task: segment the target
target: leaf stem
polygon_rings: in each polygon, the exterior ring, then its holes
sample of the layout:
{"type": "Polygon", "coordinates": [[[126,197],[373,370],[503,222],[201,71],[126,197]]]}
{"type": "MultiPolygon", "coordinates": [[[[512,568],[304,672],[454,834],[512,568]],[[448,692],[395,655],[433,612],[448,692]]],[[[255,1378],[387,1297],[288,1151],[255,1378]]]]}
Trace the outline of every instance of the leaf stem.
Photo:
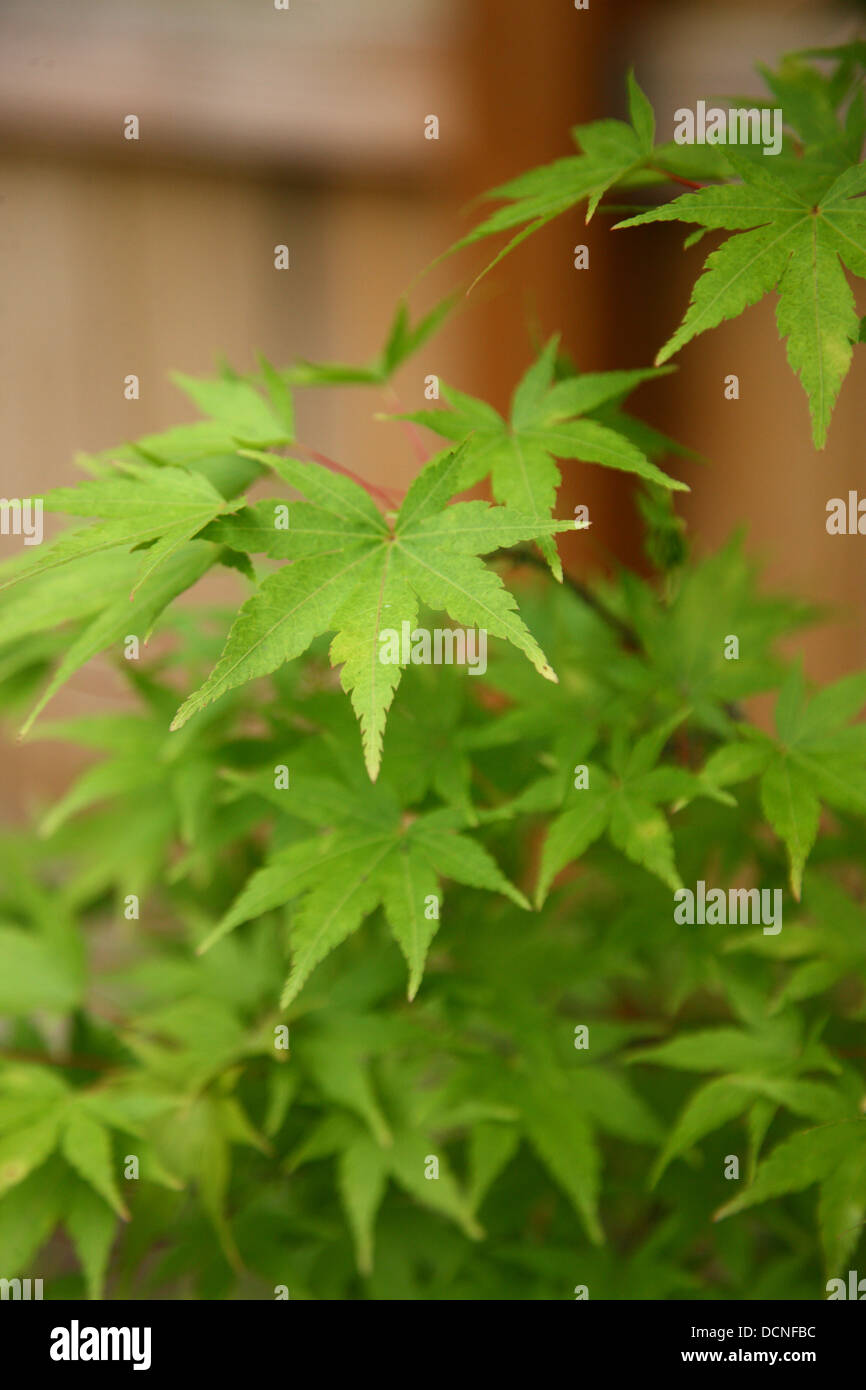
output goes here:
{"type": "Polygon", "coordinates": [[[395,501],[393,490],[387,490],[365,480],[357,473],[327,456],[297,441],[293,447],[301,450],[321,465],[341,475],[349,478],[360,486],[375,500],[382,502],[389,508],[393,506],[395,501]]]}
{"type": "MultiPolygon", "coordinates": [[[[412,421],[400,420],[401,424],[418,461],[423,464],[427,462],[430,456],[425,446],[419,430],[412,421]]],[[[393,409],[402,415],[403,411],[401,403],[394,388],[389,383],[384,392],[386,399],[390,401],[393,409]]]]}
{"type": "MultiPolygon", "coordinates": [[[[584,583],[565,571],[562,580],[620,639],[625,650],[647,657],[648,653],[637,631],[615,613],[584,583]]],[[[514,560],[544,571],[550,576],[549,567],[543,557],[529,548],[515,547],[508,552],[514,560]]],[[[735,722],[745,722],[746,715],[738,702],[723,702],[722,707],[727,716],[735,722]]]]}
{"type": "MultiPolygon", "coordinates": [[[[594,612],[612,629],[622,642],[627,651],[643,652],[643,645],[637,631],[609,609],[603,601],[584,583],[566,571],[563,576],[564,583],[594,612]]],[[[516,547],[509,552],[512,557],[522,563],[526,563],[549,574],[549,568],[545,559],[528,548],[516,547]]]]}
{"type": "Polygon", "coordinates": [[[91,1071],[116,1069],[118,1065],[117,1061],[91,1056],[56,1056],[35,1050],[7,1049],[0,1049],[0,1057],[8,1061],[35,1062],[63,1069],[87,1070],[91,1071]]]}
{"type": "Polygon", "coordinates": [[[674,182],[694,190],[700,190],[709,186],[708,184],[699,182],[674,174],[669,171],[657,166],[646,166],[653,172],[657,173],[674,182]]]}

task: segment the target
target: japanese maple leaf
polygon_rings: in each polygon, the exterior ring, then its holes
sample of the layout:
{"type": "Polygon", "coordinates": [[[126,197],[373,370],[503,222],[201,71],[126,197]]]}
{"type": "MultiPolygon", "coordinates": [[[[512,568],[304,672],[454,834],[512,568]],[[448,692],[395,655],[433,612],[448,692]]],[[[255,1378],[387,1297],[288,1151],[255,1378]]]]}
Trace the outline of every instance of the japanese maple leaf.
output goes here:
{"type": "MultiPolygon", "coordinates": [[[[643,381],[657,375],[657,368],[577,375],[554,383],[553,378],[558,340],[554,335],[515,389],[508,422],[491,405],[441,384],[439,389],[450,410],[422,411],[400,416],[430,428],[443,437],[467,442],[457,491],[471,487],[490,474],[495,499],[542,523],[551,517],[561,474],[555,458],[577,459],[627,471],[670,489],[689,490],[653,464],[641,448],[612,426],[589,417],[591,411],[627,394],[643,381]]],[[[541,531],[539,545],[558,580],[563,575],[553,541],[541,531]]]]}
{"type": "Polygon", "coordinates": [[[866,699],[866,672],[855,673],[818,692],[810,702],[806,700],[801,668],[793,666],[780,691],[775,712],[777,739],[745,724],[741,729],[745,741],[726,745],[713,754],[705,769],[707,777],[719,788],[759,776],[763,814],[787,847],[792,891],[799,900],[804,866],[816,841],[822,802],[844,812],[866,815],[866,724],[846,722],[863,710],[866,699]]]}
{"type": "Polygon", "coordinates": [[[809,922],[785,923],[784,940],[756,933],[733,939],[727,948],[782,960],[793,966],[778,990],[772,1002],[773,1012],[792,1002],[797,1002],[823,994],[841,981],[852,978],[866,984],[866,919],[862,905],[852,901],[848,894],[829,877],[808,872],[805,877],[805,899],[809,909],[809,922]]]}
{"type": "Polygon", "coordinates": [[[654,1186],[672,1160],[692,1149],[706,1136],[740,1116],[748,1116],[751,1133],[751,1164],[755,1163],[763,1135],[759,1115],[769,1112],[767,1127],[778,1106],[820,1124],[843,1119],[854,1110],[850,1097],[828,1082],[811,1079],[812,1072],[833,1073],[838,1067],[830,1051],[818,1040],[805,1036],[798,1015],[789,1012],[770,1021],[764,1020],[750,1028],[718,1027],[684,1032],[658,1045],[639,1048],[628,1057],[630,1063],[645,1063],[690,1072],[717,1074],[691,1094],[669,1131],[652,1170],[651,1182],[654,1186]]]}
{"type": "Polygon", "coordinates": [[[588,224],[606,193],[615,187],[637,187],[662,183],[673,177],[711,178],[724,177],[728,172],[724,151],[708,146],[688,147],[670,143],[655,147],[655,116],[650,102],[636,80],[632,71],[627,76],[629,122],[607,118],[574,127],[571,134],[579,153],[527,171],[485,193],[485,199],[504,203],[451,247],[447,255],[497,233],[521,228],[476,278],[476,282],[522,242],[557,217],[586,200],[586,220],[588,224]]]}
{"type": "Polygon", "coordinates": [[[837,177],[820,168],[786,166],[784,178],[759,159],[727,149],[728,160],[743,182],[705,188],[617,224],[623,228],[659,221],[678,220],[736,233],[708,256],[682,324],[657,355],[657,364],[665,361],[698,334],[736,316],[775,288],[778,294],[776,318],[792,369],[798,374],[809,399],[815,446],[823,447],[835,401],[849,366],[861,326],[843,266],[866,278],[866,203],[859,197],[866,189],[866,164],[854,165],[837,177]]]}
{"type": "Polygon", "coordinates": [[[2,589],[79,560],[111,550],[124,551],[147,548],[132,589],[132,597],[159,567],[164,565],[217,516],[235,510],[241,502],[227,502],[203,475],[185,468],[123,462],[74,487],[55,489],[44,498],[45,510],[100,519],[87,526],[63,532],[55,541],[41,549],[28,565],[13,572],[1,585],[2,589]]]}
{"type": "Polygon", "coordinates": [[[683,885],[674,860],[673,834],[659,805],[681,805],[701,794],[718,800],[719,792],[708,780],[679,766],[658,763],[667,740],[686,714],[682,711],[635,741],[629,750],[621,731],[614,733],[607,771],[596,763],[587,763],[587,784],[572,791],[573,803],[552,822],[544,845],[536,899],[541,906],[555,877],[566,864],[579,857],[606,831],[614,845],[635,863],[641,865],[674,890],[683,885]]]}
{"type": "Polygon", "coordinates": [[[754,1181],[721,1207],[713,1219],[720,1220],[764,1201],[819,1184],[818,1216],[827,1267],[838,1273],[853,1252],[859,1238],[866,1206],[866,1117],[859,1116],[833,1123],[820,1124],[783,1139],[759,1167],[754,1181]]]}
{"type": "Polygon", "coordinates": [[[301,360],[280,375],[294,386],[365,385],[386,386],[400,366],[434,334],[453,307],[456,296],[451,293],[413,325],[410,321],[408,306],[405,300],[401,300],[394,315],[383,350],[368,362],[358,365],[335,362],[317,363],[301,360]]]}
{"type": "MultiPolygon", "coordinates": [[[[178,728],[199,710],[234,687],[269,672],[304,652],[317,635],[334,630],[330,662],[342,665],[341,680],[359,720],[369,777],[377,777],[387,713],[402,674],[402,664],[382,662],[380,635],[385,630],[400,632],[403,623],[415,624],[420,602],[461,624],[475,626],[516,645],[547,680],[557,679],[545,656],[519,616],[513,596],[477,556],[530,539],[547,536],[574,525],[476,501],[444,506],[457,489],[463,468],[462,450],[433,459],[415,479],[391,527],[361,486],[322,467],[274,455],[254,453],[308,499],[290,506],[290,529],[279,533],[282,553],[297,558],[267,578],[239,612],[219,661],[204,685],[183,703],[171,727],[178,728]]],[[[243,548],[244,515],[238,518],[238,547],[243,548]]]]}
{"type": "Polygon", "coordinates": [[[469,817],[464,812],[445,808],[419,815],[402,812],[398,793],[383,784],[350,788],[314,772],[304,772],[302,757],[300,775],[294,775],[291,798],[282,806],[290,815],[313,824],[316,833],[275,848],[262,868],[255,872],[199,950],[207,950],[237,926],[294,900],[300,900],[293,917],[291,937],[293,962],[280,1002],[285,1008],[298,994],[315,967],[381,905],[392,934],[406,958],[409,971],[408,999],[414,998],[422,978],[428,949],[440,923],[439,912],[430,907],[441,900],[440,877],[502,894],[526,910],[530,906],[523,894],[508,881],[489,852],[474,838],[460,832],[469,817]]]}

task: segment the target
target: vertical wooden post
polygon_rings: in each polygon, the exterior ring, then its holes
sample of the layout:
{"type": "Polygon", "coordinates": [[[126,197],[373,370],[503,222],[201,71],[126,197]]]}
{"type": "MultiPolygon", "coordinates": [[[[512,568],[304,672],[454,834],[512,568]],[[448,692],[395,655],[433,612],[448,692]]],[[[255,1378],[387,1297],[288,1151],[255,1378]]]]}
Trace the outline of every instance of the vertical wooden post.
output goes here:
{"type": "MultiPolygon", "coordinates": [[[[571,3],[527,4],[525,0],[474,0],[468,35],[466,78],[473,115],[465,171],[467,199],[528,169],[576,152],[570,127],[610,114],[611,92],[625,115],[624,85],[611,69],[615,18],[606,5],[576,11],[571,3]]],[[[534,342],[562,329],[562,345],[584,371],[641,364],[622,342],[621,300],[615,281],[609,219],[598,218],[586,226],[582,208],[555,220],[508,256],[472,293],[479,302],[464,316],[465,332],[472,344],[472,372],[466,386],[504,411],[513,387],[530,362],[534,342]],[[574,269],[574,246],[589,246],[589,270],[574,269]]],[[[565,565],[580,573],[611,557],[633,564],[640,556],[639,528],[631,501],[632,481],[603,469],[564,461],[559,513],[568,516],[578,501],[589,505],[592,531],[564,539],[565,565]]],[[[504,236],[470,248],[460,266],[472,277],[505,243],[504,236]]]]}

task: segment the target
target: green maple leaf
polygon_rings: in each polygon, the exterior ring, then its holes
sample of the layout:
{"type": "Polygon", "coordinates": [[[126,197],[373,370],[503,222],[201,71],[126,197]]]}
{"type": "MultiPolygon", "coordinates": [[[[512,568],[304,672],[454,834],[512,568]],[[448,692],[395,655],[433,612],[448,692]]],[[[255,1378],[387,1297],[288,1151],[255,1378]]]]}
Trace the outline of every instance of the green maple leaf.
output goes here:
{"type": "MultiPolygon", "coordinates": [[[[342,664],[341,680],[359,719],[367,767],[372,779],[378,774],[386,716],[403,670],[398,662],[383,663],[380,635],[385,630],[400,632],[403,623],[414,624],[420,602],[464,625],[475,625],[516,645],[547,680],[557,679],[540,648],[519,617],[513,597],[477,556],[516,543],[566,529],[571,525],[473,501],[444,506],[456,490],[463,463],[459,451],[431,461],[415,479],[391,528],[363,489],[350,480],[318,466],[266,454],[258,455],[307,498],[306,525],[300,529],[296,560],[264,580],[255,594],[240,610],[220,660],[203,686],[185,701],[171,725],[174,729],[228,690],[275,669],[305,651],[318,634],[336,630],[331,649],[332,665],[342,664]]],[[[295,532],[287,531],[291,555],[295,532]]]]}
{"type": "Polygon", "coordinates": [[[394,1182],[416,1201],[455,1222],[470,1239],[479,1240],[483,1233],[474,1218],[467,1199],[443,1154],[439,1155],[438,1180],[427,1180],[425,1176],[427,1157],[431,1152],[432,1136],[417,1129],[406,1128],[396,1132],[393,1145],[386,1154],[390,1174],[394,1182]]]}
{"type": "Polygon", "coordinates": [[[754,1114],[757,1102],[770,1107],[770,1119],[780,1106],[817,1123],[841,1120],[851,1113],[852,1103],[842,1090],[829,1084],[804,1078],[802,1073],[839,1070],[837,1065],[822,1044],[803,1040],[796,1016],[789,1014],[752,1030],[721,1028],[682,1034],[666,1043],[637,1050],[627,1060],[696,1071],[721,1073],[691,1095],[667,1136],[652,1170],[651,1183],[655,1185],[671,1161],[692,1149],[702,1138],[744,1114],[754,1114]]]}
{"type": "Polygon", "coordinates": [[[616,1069],[581,1064],[577,1071],[570,1071],[538,1055],[526,1059],[526,1072],[510,1082],[525,1137],[561,1188],[566,1192],[593,1243],[600,1244],[604,1239],[599,1216],[602,1161],[597,1130],[639,1144],[658,1142],[662,1132],[650,1108],[636,1095],[616,1069]]]}
{"type": "Polygon", "coordinates": [[[11,572],[0,588],[7,588],[78,560],[122,547],[125,551],[148,547],[135,579],[131,597],[135,596],[145,581],[215,517],[233,509],[236,504],[227,503],[203,475],[180,468],[124,463],[100,478],[50,492],[44,499],[45,510],[102,519],[89,526],[66,532],[39,551],[39,555],[25,567],[11,572]]]}
{"type": "MultiPolygon", "coordinates": [[[[473,819],[471,788],[472,768],[462,723],[468,703],[467,682],[452,668],[450,679],[442,668],[417,666],[401,689],[401,699],[389,721],[384,751],[384,771],[392,785],[399,785],[407,805],[422,801],[431,788],[443,802],[461,807],[473,819]]],[[[559,689],[546,684],[545,689],[559,689]]]]}
{"type": "Polygon", "coordinates": [[[650,1062],[686,1071],[727,1073],[751,1070],[766,1075],[783,1076],[803,1071],[839,1072],[839,1066],[825,1046],[814,1040],[804,1039],[798,1016],[790,1014],[749,1031],[733,1027],[722,1027],[681,1034],[659,1044],[637,1050],[629,1055],[629,1063],[650,1062]]]}
{"type": "Polygon", "coordinates": [[[215,379],[197,379],[175,372],[172,378],[175,384],[191,398],[202,413],[210,418],[228,441],[261,446],[289,443],[294,439],[294,414],[291,397],[285,382],[266,359],[260,358],[265,383],[269,397],[268,401],[248,382],[232,376],[215,379]]]}
{"type": "Polygon", "coordinates": [[[859,157],[866,131],[866,94],[863,89],[864,63],[864,45],[855,41],[835,49],[814,49],[783,55],[777,72],[760,65],[758,69],[773,97],[772,105],[782,108],[786,124],[794,128],[800,136],[804,154],[810,161],[830,155],[845,163],[855,162],[859,157]],[[835,69],[825,72],[804,62],[807,57],[836,61],[835,69]],[[839,116],[840,108],[850,99],[843,123],[839,116]]]}
{"type": "Polygon", "coordinates": [[[661,713],[686,701],[695,721],[727,737],[731,705],[753,693],[771,688],[784,669],[772,650],[774,640],[810,618],[808,607],[758,591],[756,568],[743,552],[742,536],[737,535],[721,550],[686,568],[671,598],[661,602],[654,586],[631,575],[623,588],[618,614],[637,632],[644,656],[631,658],[632,669],[626,686],[630,699],[641,689],[644,699],[659,704],[661,713]],[[729,634],[739,635],[739,660],[725,660],[725,641],[729,634]]]}
{"type": "Polygon", "coordinates": [[[588,786],[571,792],[574,803],[551,823],[543,849],[537,893],[538,906],[543,902],[555,877],[566,864],[578,858],[605,832],[620,851],[674,889],[683,886],[675,864],[672,831],[658,804],[683,804],[697,795],[714,796],[713,784],[708,777],[699,777],[684,768],[667,764],[657,765],[667,739],[686,715],[680,712],[659,727],[640,737],[629,750],[620,735],[612,741],[609,768],[587,762],[588,786]]]}
{"type": "Polygon", "coordinates": [[[704,773],[716,786],[729,786],[760,775],[761,806],[768,821],[785,844],[789,860],[791,888],[796,898],[800,898],[803,869],[816,840],[822,802],[842,811],[866,816],[866,723],[847,724],[866,705],[866,673],[856,673],[820,690],[809,702],[806,698],[800,665],[792,667],[780,691],[775,712],[776,740],[748,726],[741,727],[744,741],[726,745],[709,759],[704,773]]]}
{"type": "Polygon", "coordinates": [[[822,994],[840,981],[853,977],[866,982],[866,936],[863,909],[835,882],[823,876],[806,873],[804,895],[809,908],[810,923],[796,922],[785,926],[784,939],[754,934],[730,941],[728,951],[744,951],[796,963],[775,996],[772,1007],[774,1011],[792,1003],[822,994]]]}
{"type": "Polygon", "coordinates": [[[22,1267],[59,1221],[64,1223],[76,1246],[92,1297],[100,1297],[109,1251],[119,1219],[130,1219],[117,1182],[120,1166],[115,1157],[111,1135],[119,1131],[135,1137],[143,1177],[173,1189],[180,1184],[156,1159],[141,1126],[114,1104],[111,1091],[74,1090],[48,1066],[14,1063],[0,1069],[0,1233],[0,1252],[10,1271],[22,1267]],[[22,1212],[33,1228],[25,1234],[19,1229],[22,1212]],[[31,1198],[39,1203],[38,1220],[31,1210],[31,1198]]]}
{"type": "Polygon", "coordinates": [[[855,1119],[821,1125],[784,1139],[760,1166],[753,1183],[719,1209],[714,1219],[720,1220],[769,1199],[804,1190],[818,1182],[820,1186],[818,1217],[828,1269],[839,1271],[856,1246],[866,1208],[866,1120],[861,1116],[855,1119]]]}
{"type": "Polygon", "coordinates": [[[838,176],[809,168],[784,175],[768,169],[758,158],[728,151],[727,157],[743,182],[702,189],[617,224],[626,228],[659,221],[678,220],[738,233],[709,255],[681,326],[658,353],[656,363],[664,362],[695,336],[742,312],[774,289],[778,292],[777,323],[792,369],[797,373],[808,396],[816,447],[824,447],[833,407],[859,337],[859,319],[843,267],[866,279],[866,203],[859,197],[866,189],[866,163],[850,167],[838,176]]]}
{"type": "Polygon", "coordinates": [[[90,617],[105,608],[108,598],[122,598],[129,608],[129,591],[142,559],[138,554],[122,555],[108,551],[81,558],[68,568],[53,568],[44,572],[34,572],[39,556],[26,553],[0,565],[0,581],[7,589],[0,612],[0,649],[61,624],[90,617]],[[16,576],[27,581],[12,588],[5,586],[6,579],[12,580],[16,576]]]}
{"type": "Polygon", "coordinates": [[[469,1138],[469,1168],[470,1176],[469,1199],[472,1211],[477,1212],[490,1188],[511,1160],[519,1146],[520,1136],[516,1128],[510,1125],[488,1121],[481,1121],[473,1126],[469,1138]]]}
{"type": "MultiPolygon", "coordinates": [[[[727,740],[731,738],[733,705],[754,692],[771,689],[784,674],[784,664],[773,653],[774,640],[807,622],[812,612],[807,606],[758,591],[756,569],[743,553],[742,537],[737,536],[721,550],[683,568],[671,593],[659,593],[657,584],[628,573],[615,583],[596,580],[590,594],[631,639],[627,650],[612,623],[602,622],[585,602],[566,588],[545,595],[537,608],[531,594],[522,599],[528,621],[552,656],[561,681],[555,689],[535,690],[507,648],[489,666],[487,681],[507,696],[512,706],[482,728],[463,730],[467,748],[537,740],[541,731],[553,751],[557,779],[569,781],[568,745],[572,743],[576,760],[585,729],[603,718],[609,723],[630,719],[637,700],[652,719],[665,719],[687,704],[691,723],[727,740]],[[725,660],[725,638],[730,634],[739,634],[740,660],[725,660]]],[[[556,794],[548,805],[554,810],[562,801],[556,794]]]]}
{"type": "Polygon", "coordinates": [[[354,1014],[343,1010],[337,1015],[327,1014],[318,1027],[306,1029],[292,1057],[329,1101],[351,1111],[364,1123],[370,1135],[381,1148],[393,1143],[392,1128],[383,1111],[371,1073],[371,1060],[406,1044],[411,1032],[402,1020],[388,1019],[369,1013],[354,1014]]]}
{"type": "Polygon", "coordinates": [[[130,673],[132,684],[145,695],[150,707],[141,713],[105,715],[42,724],[37,737],[74,741],[80,746],[100,751],[104,756],[87,767],[41,818],[39,836],[50,837],[52,852],[73,857],[76,872],[66,881],[72,901],[86,901],[89,895],[113,888],[124,896],[131,892],[142,893],[163,876],[173,847],[186,846],[188,853],[172,865],[174,881],[189,874],[200,882],[211,877],[220,840],[228,821],[235,835],[243,832],[244,819],[261,813],[260,805],[248,803],[239,818],[225,793],[225,777],[230,776],[234,760],[245,756],[231,737],[237,714],[237,700],[232,696],[178,736],[168,733],[168,723],[177,703],[177,690],[143,675],[130,673]],[[131,831],[128,836],[103,838],[103,833],[120,814],[131,831]]]}
{"type": "Polygon", "coordinates": [[[27,733],[42,710],[70,677],[93,657],[115,644],[119,649],[127,633],[138,633],[146,643],[165,608],[180,594],[195,584],[218,559],[217,548],[195,539],[165,557],[159,568],[142,587],[142,566],[150,566],[149,551],[128,555],[115,552],[77,557],[68,569],[50,569],[33,577],[33,581],[10,595],[0,617],[0,643],[8,633],[17,635],[23,622],[32,622],[34,632],[52,622],[75,616],[88,619],[68,644],[52,676],[21,728],[21,736],[27,733]],[[112,575],[104,571],[103,565],[109,559],[116,570],[112,575]],[[130,601],[129,582],[135,583],[135,594],[130,601]]]}
{"type": "Polygon", "coordinates": [[[0,985],[0,1008],[5,1016],[25,1015],[40,1009],[59,1014],[73,1008],[79,1003],[84,981],[80,964],[59,956],[55,943],[46,935],[24,930],[16,926],[0,924],[0,958],[3,962],[2,981],[0,985]]]}
{"type": "Polygon", "coordinates": [[[364,364],[298,362],[282,374],[285,380],[296,386],[365,385],[386,386],[397,369],[433,335],[454,306],[457,297],[452,294],[441,301],[415,324],[411,324],[406,300],[400,301],[389,329],[384,348],[373,359],[364,364]]]}
{"type": "Polygon", "coordinates": [[[522,1079],[517,1091],[526,1136],[545,1166],[570,1198],[592,1242],[599,1245],[604,1239],[598,1213],[601,1161],[592,1126],[575,1102],[575,1097],[565,1078],[550,1068],[541,1076],[522,1079]]]}
{"type": "Polygon", "coordinates": [[[630,122],[606,118],[572,128],[572,135],[580,153],[529,171],[485,193],[484,198],[504,204],[451,247],[447,255],[492,235],[521,228],[476,279],[494,267],[517,245],[566,211],[587,201],[586,223],[590,221],[605,194],[614,187],[635,188],[665,183],[671,175],[705,178],[724,177],[729,169],[722,151],[706,147],[683,147],[672,143],[654,148],[655,120],[650,103],[630,71],[627,79],[630,122]]]}
{"type": "Polygon", "coordinates": [[[315,967],[381,904],[392,935],[406,958],[409,971],[408,997],[413,998],[420,982],[429,945],[439,925],[440,877],[503,894],[522,907],[529,907],[525,897],[505,878],[486,848],[458,829],[465,819],[461,812],[436,811],[417,816],[401,815],[398,797],[387,787],[369,785],[355,793],[329,782],[317,792],[317,776],[295,778],[282,808],[321,827],[319,833],[274,850],[263,867],[253,874],[232,906],[198,949],[204,952],[240,924],[300,898],[293,914],[291,934],[293,965],[281,999],[283,1009],[294,999],[315,967]]]}
{"type": "MultiPolygon", "coordinates": [[[[669,477],[621,430],[593,417],[592,412],[627,395],[642,382],[655,376],[657,369],[588,373],[553,382],[558,340],[553,336],[516,388],[511,401],[510,420],[505,420],[491,406],[440,383],[440,391],[450,410],[412,412],[399,417],[425,426],[453,441],[466,441],[457,490],[469,488],[490,474],[495,499],[542,523],[551,517],[561,474],[555,458],[576,459],[626,471],[670,489],[687,490],[686,485],[669,477]]],[[[562,579],[562,569],[552,541],[542,535],[539,545],[558,579],[562,579]]]]}
{"type": "Polygon", "coordinates": [[[375,1221],[388,1184],[388,1163],[382,1149],[366,1135],[359,1134],[339,1154],[337,1179],[341,1200],[353,1234],[359,1272],[369,1274],[373,1267],[375,1221]]]}
{"type": "Polygon", "coordinates": [[[295,439],[293,401],[287,384],[269,361],[259,357],[267,400],[252,382],[246,381],[227,369],[222,377],[198,379],[176,373],[172,379],[208,419],[174,427],[82,460],[90,470],[106,476],[116,463],[151,464],[159,467],[182,466],[204,476],[227,501],[241,492],[263,472],[261,465],[237,452],[242,444],[260,447],[287,444],[295,439]]]}
{"type": "MultiPolygon", "coordinates": [[[[455,1116],[482,1097],[508,1105],[501,1117],[515,1127],[493,1132],[493,1152],[485,1162],[498,1166],[508,1161],[519,1139],[523,1137],[570,1201],[593,1244],[604,1241],[599,1212],[602,1160],[598,1131],[639,1144],[660,1142],[662,1130],[649,1107],[638,1097],[618,1068],[588,1062],[582,1052],[580,1061],[560,1052],[550,1028],[549,1011],[513,987],[514,958],[494,968],[496,979],[486,979],[484,1021],[493,1036],[507,1031],[516,1056],[506,1075],[485,1059],[470,1057],[451,1080],[450,1106],[443,1106],[432,1114],[433,1123],[449,1128],[449,1111],[455,1116]]],[[[531,969],[523,943],[513,941],[524,971],[531,969]]],[[[593,1047],[603,1051],[602,1034],[593,1024],[593,1047]]]]}
{"type": "Polygon", "coordinates": [[[117,1232],[117,1223],[112,1209],[85,1182],[79,1181],[73,1185],[62,1213],[63,1224],[74,1245],[84,1274],[89,1296],[93,1299],[101,1298],[107,1271],[110,1253],[117,1232]]]}
{"type": "Polygon", "coordinates": [[[83,1180],[89,1183],[117,1214],[124,1219],[129,1219],[129,1215],[118,1190],[109,1134],[105,1126],[84,1108],[80,1106],[71,1111],[61,1131],[60,1146],[63,1156],[83,1180]]]}
{"type": "Polygon", "coordinates": [[[399,1127],[386,1147],[380,1146],[359,1127],[342,1116],[333,1116],[323,1122],[291,1160],[292,1171],[310,1160],[333,1156],[337,1157],[337,1188],[353,1238],[359,1272],[368,1276],[372,1271],[376,1220],[389,1184],[394,1184],[420,1205],[450,1220],[472,1241],[482,1239],[483,1233],[476,1220],[470,1197],[465,1193],[432,1135],[416,1128],[399,1127]],[[433,1182],[424,1178],[430,1152],[438,1156],[438,1176],[433,1182]]]}
{"type": "Polygon", "coordinates": [[[254,1127],[236,1096],[215,1091],[180,1099],[169,1115],[161,1115],[154,1128],[161,1148],[168,1156],[173,1170],[196,1185],[204,1211],[213,1226],[226,1259],[234,1269],[239,1270],[242,1265],[226,1212],[229,1185],[232,1177],[232,1148],[238,1144],[270,1155],[270,1147],[254,1127]]]}
{"type": "Polygon", "coordinates": [[[186,1096],[202,1088],[211,1080],[246,1057],[266,1054],[274,1039],[254,1028],[246,1026],[238,1015],[237,1009],[220,1000],[193,993],[141,1012],[123,1033],[123,1043],[148,1070],[163,1091],[168,1087],[180,1096],[186,1096]]]}
{"type": "MultiPolygon", "coordinates": [[[[39,829],[42,835],[53,835],[70,817],[99,802],[124,798],[142,808],[150,801],[169,814],[160,817],[167,840],[175,834],[192,849],[212,819],[218,780],[214,731],[205,725],[195,739],[179,742],[167,734],[165,724],[166,702],[170,711],[174,703],[170,690],[160,690],[161,706],[154,714],[102,716],[98,719],[67,720],[41,727],[41,738],[66,739],[101,750],[110,756],[88,767],[44,817],[39,829]]],[[[219,719],[219,732],[225,733],[224,719],[219,719]]],[[[224,743],[219,746],[222,759],[227,755],[224,743]]],[[[231,719],[231,709],[223,711],[231,719]]]]}

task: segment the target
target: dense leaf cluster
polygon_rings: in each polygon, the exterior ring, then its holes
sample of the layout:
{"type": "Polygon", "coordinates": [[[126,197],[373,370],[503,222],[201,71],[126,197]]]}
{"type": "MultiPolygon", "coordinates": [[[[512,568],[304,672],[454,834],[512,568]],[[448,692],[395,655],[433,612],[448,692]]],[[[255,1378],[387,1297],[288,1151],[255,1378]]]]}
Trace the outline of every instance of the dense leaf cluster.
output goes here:
{"type": "MultiPolygon", "coordinates": [[[[0,1272],[45,1271],[49,1295],[269,1297],[282,1285],[296,1298],[569,1298],[580,1284],[595,1298],[814,1298],[855,1259],[866,1217],[865,1020],[866,674],[814,691],[778,647],[817,615],[763,590],[739,540],[692,560],[671,503],[686,454],[624,409],[627,395],[659,369],[579,374],[549,341],[515,390],[509,419],[456,389],[443,387],[443,409],[409,414],[449,443],[425,464],[398,507],[340,467],[298,456],[292,390],[350,382],[377,387],[438,328],[448,304],[414,326],[401,305],[383,352],[365,367],[313,363],[179,382],[205,418],[80,461],[89,478],[46,497],[46,509],[85,520],[0,568],[0,702],[12,728],[90,751],[88,764],[31,835],[10,831],[0,840],[0,1004],[9,1021],[0,1051],[0,1272]],[[563,580],[555,538],[560,466],[612,466],[635,477],[654,576],[563,580]],[[382,632],[442,620],[490,633],[489,668],[479,681],[452,667],[379,662],[382,632]],[[699,882],[784,891],[784,929],[677,923],[673,894],[699,882]],[[43,712],[67,680],[106,653],[126,693],[114,713],[49,721],[43,712]],[[246,595],[237,612],[179,601],[218,565],[234,571],[246,595]],[[773,732],[746,717],[753,695],[775,698],[773,732]],[[460,498],[485,481],[495,501],[460,498]],[[160,638],[129,660],[126,642],[160,638]]],[[[586,198],[590,216],[611,189],[664,186],[670,175],[714,181],[634,221],[671,216],[738,233],[711,255],[683,325],[663,355],[776,286],[791,359],[808,389],[819,441],[858,332],[839,259],[864,274],[862,44],[830,55],[791,57],[767,81],[795,131],[772,171],[729,151],[655,147],[652,110],[630,77],[631,124],[603,120],[578,131],[581,153],[495,191],[506,205],[471,235],[538,225],[586,198]]]]}

